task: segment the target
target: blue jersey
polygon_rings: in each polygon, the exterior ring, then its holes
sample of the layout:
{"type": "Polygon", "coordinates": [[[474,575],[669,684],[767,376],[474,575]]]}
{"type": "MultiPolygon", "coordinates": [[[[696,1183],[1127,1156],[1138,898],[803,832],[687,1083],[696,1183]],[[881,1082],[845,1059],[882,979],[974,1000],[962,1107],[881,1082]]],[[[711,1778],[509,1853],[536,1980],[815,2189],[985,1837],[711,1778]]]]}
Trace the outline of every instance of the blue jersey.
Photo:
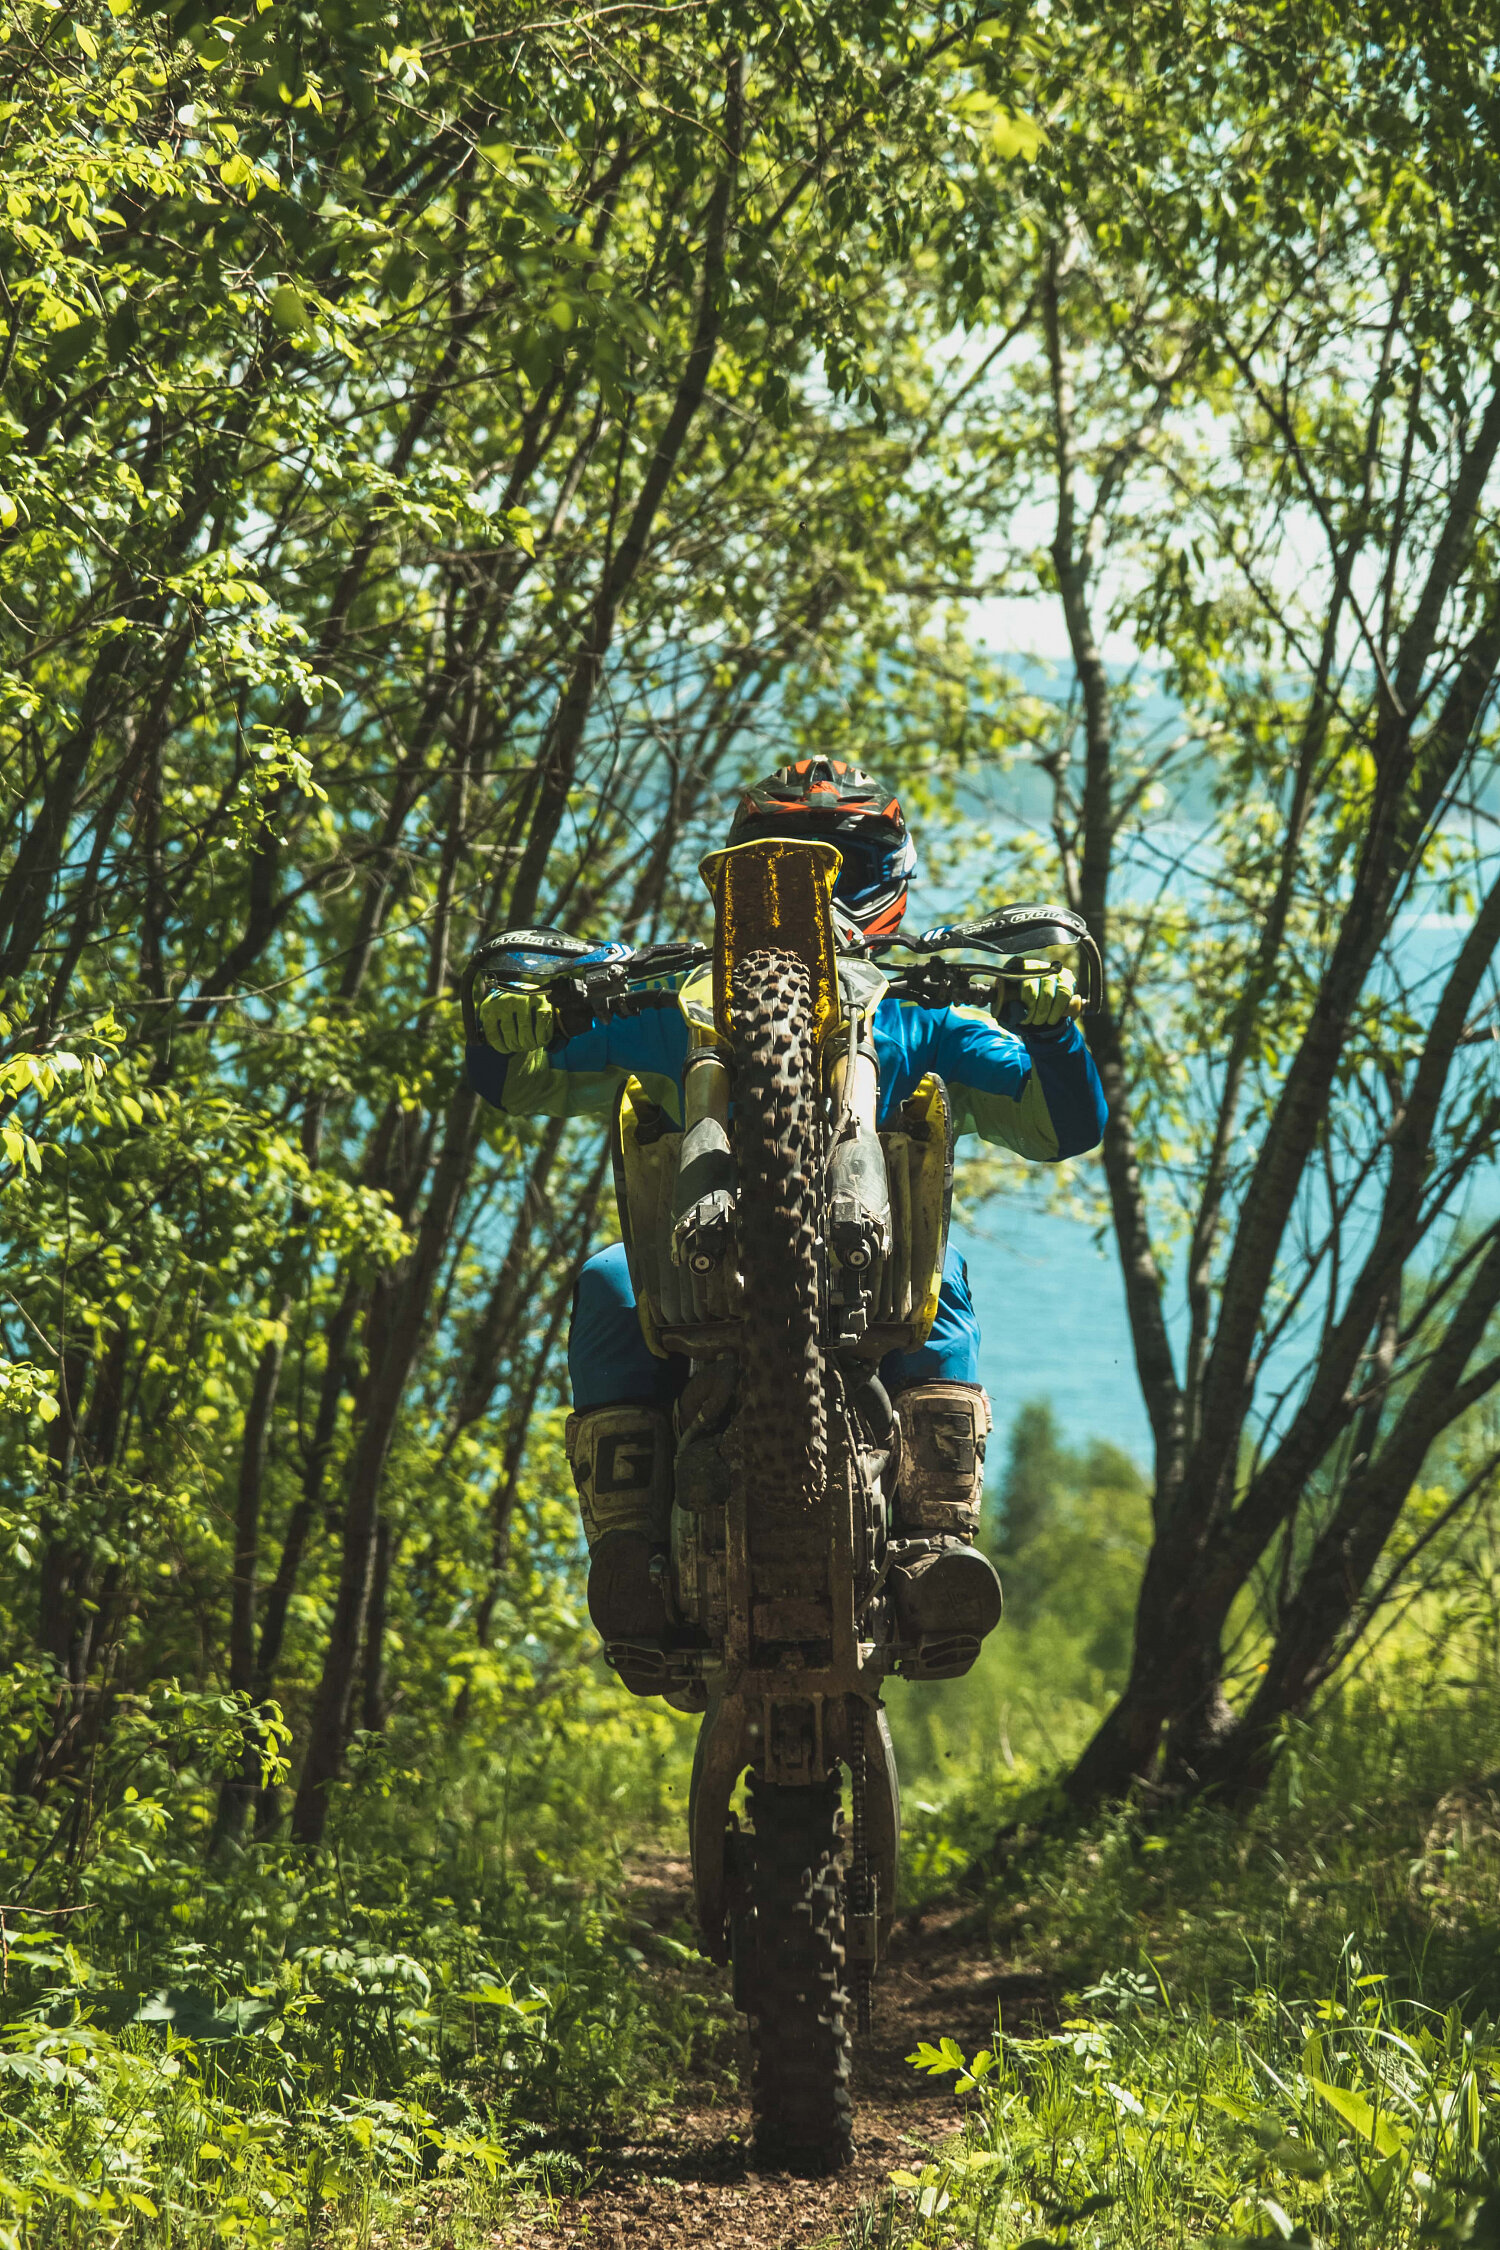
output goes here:
{"type": "MultiPolygon", "coordinates": [[[[955,1135],[971,1131],[1032,1161],[1053,1162],[1085,1153],[1100,1142],[1108,1112],[1095,1066],[1076,1025],[1019,1036],[999,1026],[983,1011],[967,1007],[929,1008],[888,996],[876,1008],[872,1027],[880,1074],[880,1123],[885,1127],[927,1073],[935,1073],[948,1086],[955,1135]]],[[[548,1049],[507,1056],[479,1043],[467,1049],[469,1083],[485,1100],[508,1114],[562,1116],[610,1113],[622,1080],[633,1075],[674,1124],[682,1124],[682,1072],[689,1047],[689,1025],[673,1007],[610,1020],[548,1049]]]]}

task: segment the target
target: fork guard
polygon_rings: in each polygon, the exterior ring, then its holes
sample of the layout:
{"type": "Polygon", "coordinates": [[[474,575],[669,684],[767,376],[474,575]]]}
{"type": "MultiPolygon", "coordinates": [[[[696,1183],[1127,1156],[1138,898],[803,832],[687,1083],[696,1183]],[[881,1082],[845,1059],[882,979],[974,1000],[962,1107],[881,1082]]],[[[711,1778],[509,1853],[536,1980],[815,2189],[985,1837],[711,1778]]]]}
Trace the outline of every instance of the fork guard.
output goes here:
{"type": "MultiPolygon", "coordinates": [[[[712,1700],[699,1728],[691,1779],[688,1820],[695,1906],[705,1954],[719,1964],[728,1963],[731,1873],[728,1861],[731,1799],[743,1773],[756,1759],[756,1741],[766,1708],[762,1697],[727,1691],[712,1700]]],[[[899,1870],[900,1788],[886,1709],[876,1698],[858,1697],[865,1710],[867,1848],[879,1909],[876,1937],[878,1953],[884,1954],[892,1928],[899,1870]]],[[[824,1738],[829,1764],[850,1755],[849,1704],[857,1699],[848,1695],[824,1712],[824,1738]]]]}

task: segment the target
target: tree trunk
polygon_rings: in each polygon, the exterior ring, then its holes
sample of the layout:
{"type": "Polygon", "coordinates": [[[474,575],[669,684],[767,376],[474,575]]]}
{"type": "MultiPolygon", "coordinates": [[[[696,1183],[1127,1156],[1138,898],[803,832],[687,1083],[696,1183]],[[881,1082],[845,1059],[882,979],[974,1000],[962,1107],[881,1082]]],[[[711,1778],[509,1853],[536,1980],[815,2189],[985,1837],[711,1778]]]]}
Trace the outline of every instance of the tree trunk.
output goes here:
{"type": "MultiPolygon", "coordinates": [[[[230,1619],[229,1680],[231,1691],[251,1700],[256,1690],[256,1580],[259,1558],[262,1493],[273,1414],[284,1357],[284,1330],[263,1348],[246,1414],[238,1480],[230,1619]]],[[[211,1847],[239,1839],[260,1781],[261,1759],[253,1732],[247,1734],[238,1772],[221,1783],[211,1847]]]]}
{"type": "Polygon", "coordinates": [[[385,1638],[389,1581],[394,1551],[400,1543],[394,1538],[388,1518],[382,1517],[378,1524],[363,1666],[363,1728],[369,1732],[384,1732],[387,1715],[385,1684],[385,1638]]]}
{"type": "Polygon", "coordinates": [[[450,1099],[432,1188],[405,1273],[380,1287],[374,1312],[362,1426],[350,1470],[343,1527],[341,1574],[335,1611],[311,1722],[307,1754],[292,1817],[294,1840],[310,1846],[322,1841],[330,1789],[341,1773],[358,1664],[366,1633],[377,1553],[380,1489],[406,1386],[421,1343],[437,1274],[471,1164],[477,1129],[477,1098],[465,1084],[450,1099]]]}
{"type": "Polygon", "coordinates": [[[1222,1632],[1237,1586],[1232,1584],[1212,1592],[1204,1585],[1201,1559],[1176,1540],[1157,1538],[1149,1555],[1137,1607],[1131,1671],[1124,1689],[1063,1783],[1070,1802],[1081,1811],[1124,1796],[1154,1773],[1164,1729],[1174,1723],[1183,1730],[1211,1726],[1221,1714],[1222,1632]]]}
{"type": "MultiPolygon", "coordinates": [[[[253,1693],[259,1707],[270,1699],[282,1651],[287,1616],[308,1539],[322,1501],[324,1480],[333,1445],[341,1399],[347,1386],[349,1342],[358,1316],[367,1301],[361,1284],[349,1283],[326,1335],[326,1358],[313,1437],[304,1462],[301,1491],[288,1519],[279,1565],[264,1605],[253,1693]]],[[[263,1763],[257,1750],[254,1754],[254,1785],[260,1792],[256,1815],[256,1836],[269,1834],[279,1818],[280,1793],[276,1788],[263,1786],[263,1763]]]]}

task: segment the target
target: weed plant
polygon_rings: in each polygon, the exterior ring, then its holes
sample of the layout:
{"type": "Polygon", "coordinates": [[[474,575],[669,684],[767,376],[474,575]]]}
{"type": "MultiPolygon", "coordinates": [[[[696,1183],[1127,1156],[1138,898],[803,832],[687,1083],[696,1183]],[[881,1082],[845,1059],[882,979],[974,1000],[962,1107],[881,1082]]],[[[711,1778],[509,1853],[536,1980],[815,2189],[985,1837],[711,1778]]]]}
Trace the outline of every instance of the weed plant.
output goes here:
{"type": "Polygon", "coordinates": [[[929,1896],[969,1868],[966,1894],[998,1955],[1041,1972],[1063,2000],[1055,2027],[1021,2038],[1004,2027],[977,2057],[944,2039],[918,2048],[912,2067],[952,2079],[972,2102],[968,2132],[922,2169],[896,2173],[885,2206],[867,2212],[847,2240],[866,2244],[1120,2247],[1293,2242],[1331,2250],[1500,2241],[1500,1689],[1489,1634],[1457,1637],[1424,1622],[1282,1744],[1272,1792],[1246,1814],[1143,1803],[1070,1830],[1050,1789],[1017,1775],[968,1775],[922,1817],[918,1836],[929,1896]]]}
{"type": "Polygon", "coordinates": [[[89,1814],[0,1800],[6,1973],[0,2008],[0,2246],[362,2240],[383,2214],[463,2241],[521,2192],[553,2193],[597,2138],[669,2099],[685,2068],[720,2038],[726,2010],[685,1945],[634,1922],[621,1902],[620,1839],[660,1831],[683,1750],[675,1722],[643,1716],[610,1687],[574,1682],[570,1704],[550,1699],[492,1737],[440,1746],[409,1731],[365,1748],[358,1785],[341,1794],[331,1851],[311,1856],[271,1840],[224,1853],[208,1849],[215,1747],[211,1698],[161,1694],[111,1737],[122,1749],[96,1774],[89,1814]]]}
{"type": "Polygon", "coordinates": [[[1066,1446],[1049,1405],[1033,1401],[1016,1412],[999,1476],[987,1498],[983,1536],[1005,1586],[1005,1620],[964,1678],[943,1683],[890,1682],[888,1699],[904,1787],[903,1886],[908,1906],[941,1895],[997,1826],[996,1808],[1028,1801],[1081,1751],[1126,1676],[1135,1601],[1149,1538],[1148,1484],[1128,1456],[1105,1442],[1066,1446]]]}
{"type": "Polygon", "coordinates": [[[1232,2020],[1172,1997],[1152,1976],[1122,1971],[1087,1991],[1055,2031],[1031,2039],[999,2035],[991,2047],[966,2060],[949,2040],[917,2050],[916,2065],[978,2095],[974,2121],[963,2141],[916,2172],[896,2172],[882,2230],[889,2244],[1129,2246],[1129,2250],[1170,2250],[1178,2244],[1299,2244],[1325,2250],[1493,2242],[1500,2215],[1500,2031],[1489,2017],[1394,2001],[1354,1948],[1347,1948],[1328,1996],[1294,2006],[1265,1984],[1248,1992],[1232,2020]]]}

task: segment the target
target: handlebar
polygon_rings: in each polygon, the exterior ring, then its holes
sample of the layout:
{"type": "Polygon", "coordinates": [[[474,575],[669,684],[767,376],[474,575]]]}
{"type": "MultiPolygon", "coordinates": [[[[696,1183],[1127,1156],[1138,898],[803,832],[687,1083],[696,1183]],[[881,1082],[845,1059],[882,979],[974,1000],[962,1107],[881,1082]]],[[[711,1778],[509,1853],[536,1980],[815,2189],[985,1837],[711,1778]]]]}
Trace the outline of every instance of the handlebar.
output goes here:
{"type": "Polygon", "coordinates": [[[583,977],[559,980],[547,986],[546,993],[565,1037],[576,1037],[596,1023],[656,1009],[675,1009],[679,1003],[677,991],[656,986],[638,990],[630,988],[623,971],[610,971],[592,980],[583,977]]]}
{"type": "MultiPolygon", "coordinates": [[[[982,1006],[997,1014],[1001,999],[998,987],[1007,984],[1018,984],[1051,968],[1050,962],[1040,969],[1035,963],[1026,968],[996,968],[935,958],[889,973],[888,989],[892,996],[927,1007],[982,1006]]],[[[1094,990],[1090,985],[1075,1003],[1075,1015],[1092,1015],[1095,1011],[1094,990]]]]}
{"type": "MultiPolygon", "coordinates": [[[[576,1036],[598,1022],[678,1005],[678,992],[660,983],[711,961],[712,947],[688,940],[633,948],[618,941],[592,945],[554,930],[506,931],[480,945],[463,971],[460,992],[466,1041],[480,1044],[476,985],[486,973],[512,989],[546,992],[565,1037],[576,1036]]],[[[969,922],[939,926],[914,940],[892,939],[871,947],[892,994],[928,1006],[979,1004],[998,1010],[1001,987],[1048,971],[1062,952],[1077,948],[1083,973],[1077,1013],[1093,1016],[1102,1002],[1102,967],[1098,950],[1082,916],[1064,907],[1017,905],[969,922]],[[990,955],[982,962],[947,957],[945,946],[990,955]]]]}
{"type": "Polygon", "coordinates": [[[481,977],[505,959],[514,964],[521,955],[550,957],[560,963],[580,957],[602,961],[592,973],[537,978],[513,975],[513,988],[546,992],[566,1036],[576,1036],[597,1022],[677,1005],[677,991],[641,981],[695,967],[712,958],[710,947],[683,941],[632,949],[622,945],[596,949],[547,931],[506,932],[483,943],[469,960],[461,978],[460,995],[465,1036],[468,1044],[481,1044],[476,987],[481,977]]]}

